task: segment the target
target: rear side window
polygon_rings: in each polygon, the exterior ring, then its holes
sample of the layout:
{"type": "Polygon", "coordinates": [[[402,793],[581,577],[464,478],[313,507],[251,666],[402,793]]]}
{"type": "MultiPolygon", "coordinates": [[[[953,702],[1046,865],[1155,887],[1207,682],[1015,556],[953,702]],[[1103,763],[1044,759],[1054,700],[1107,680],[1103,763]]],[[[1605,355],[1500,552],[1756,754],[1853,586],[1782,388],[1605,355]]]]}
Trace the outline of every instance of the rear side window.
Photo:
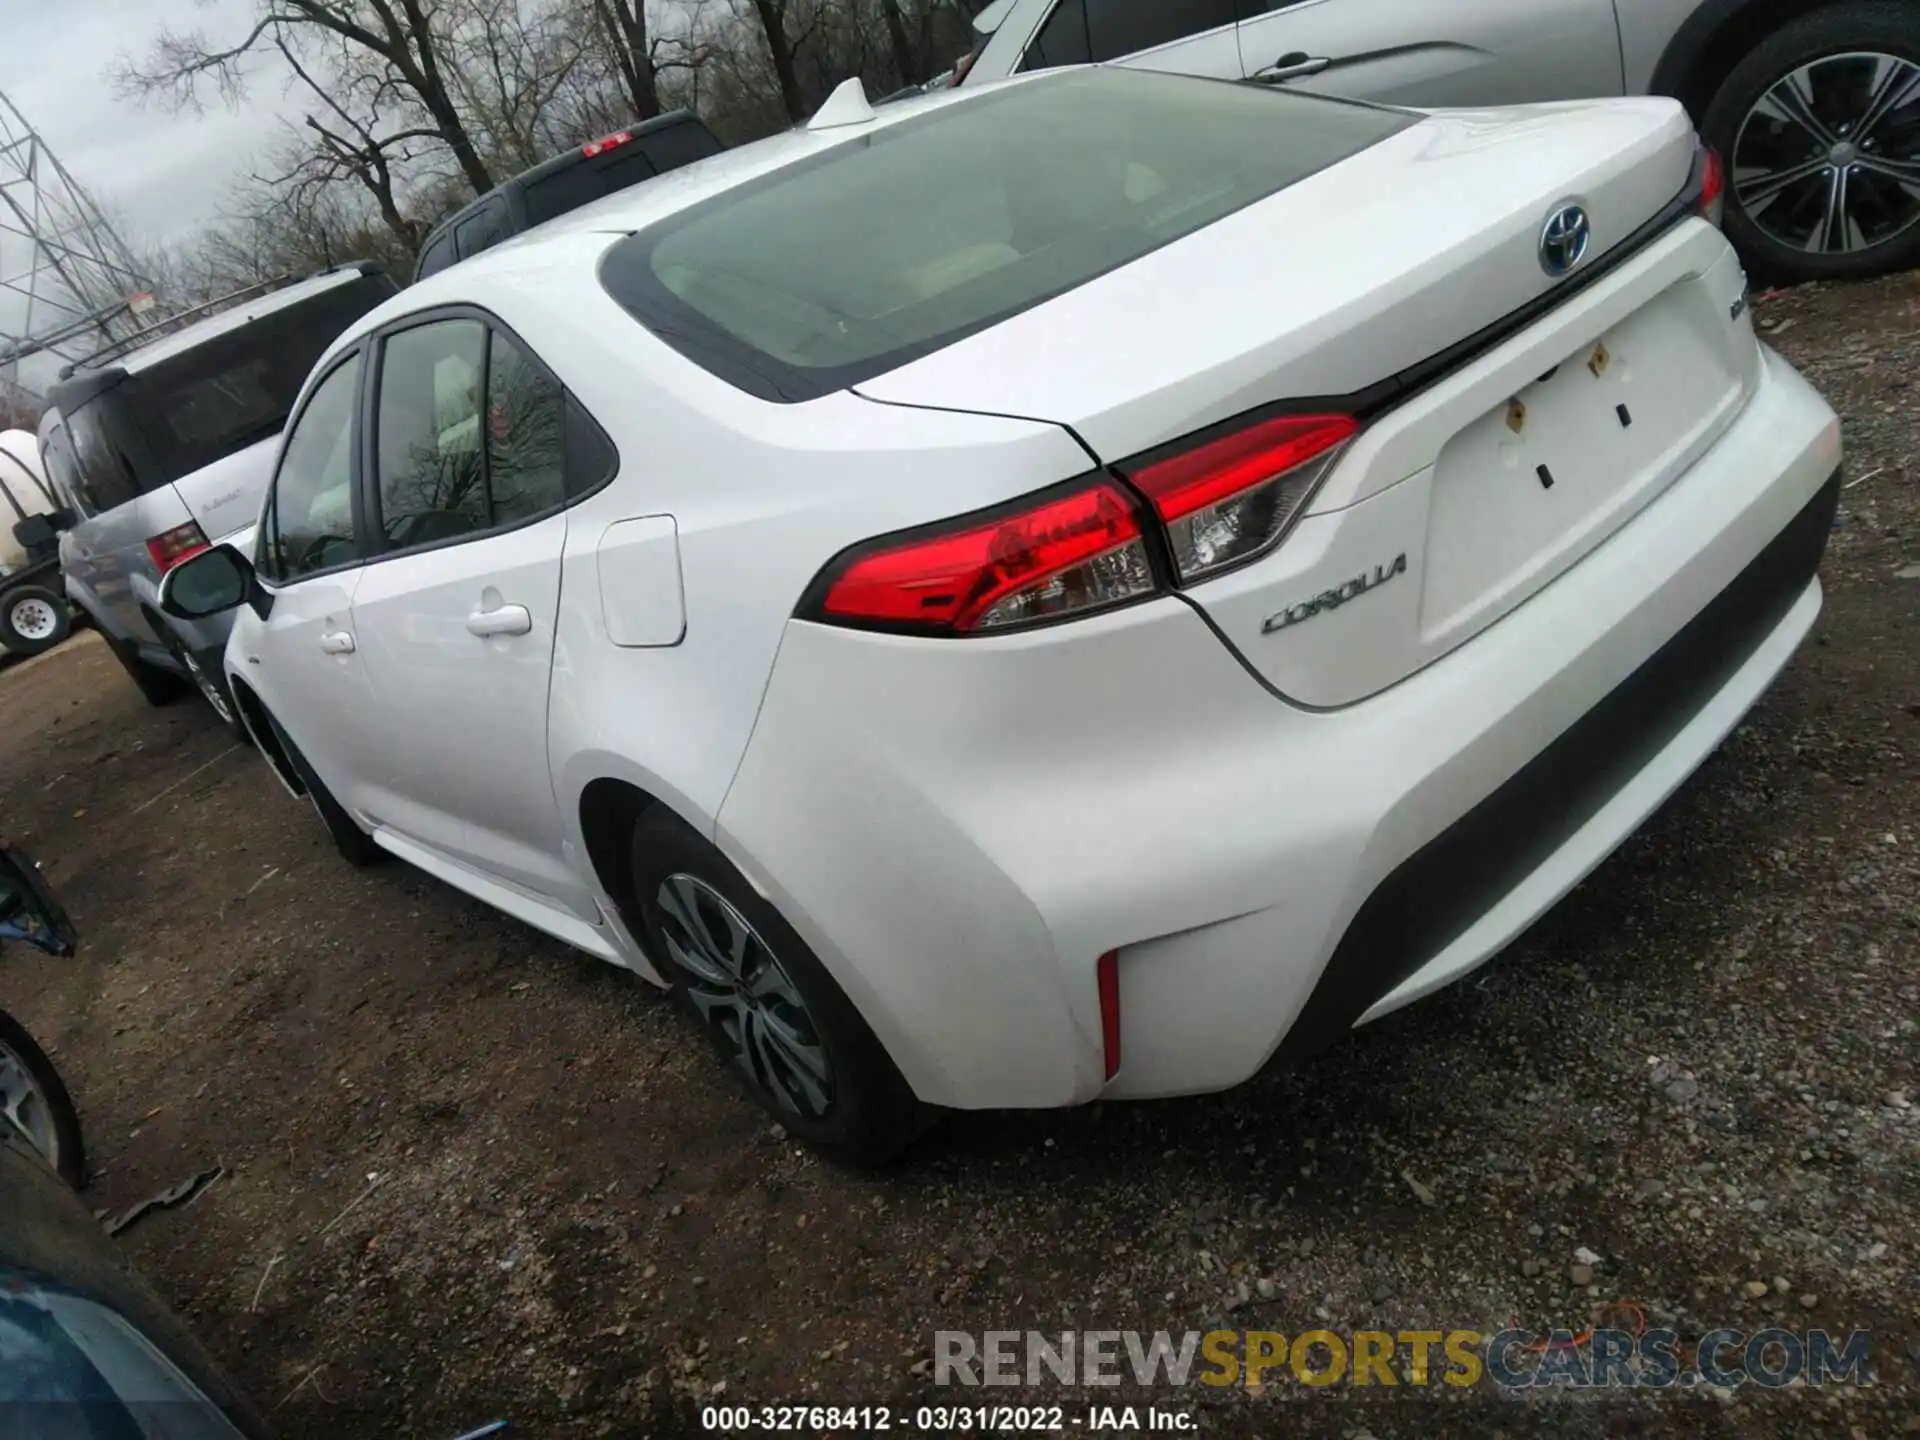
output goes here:
{"type": "Polygon", "coordinates": [[[1085,64],[1091,62],[1092,54],[1088,31],[1087,0],[1059,0],[1052,14],[1026,52],[1021,69],[1035,70],[1085,64]]]}
{"type": "Polygon", "coordinates": [[[485,204],[473,215],[459,222],[454,229],[461,258],[469,258],[509,238],[513,231],[506,201],[496,197],[485,204]]]}
{"type": "Polygon", "coordinates": [[[1158,73],[1097,68],[994,90],[865,135],[719,195],[614,245],[601,266],[604,286],[627,311],[685,356],[749,393],[784,402],[812,398],[882,373],[1093,280],[1289,186],[1415,123],[1407,112],[1158,73]]]}
{"type": "Polygon", "coordinates": [[[381,530],[389,547],[408,550],[522,523],[565,503],[565,395],[563,389],[507,335],[474,318],[431,321],[397,332],[387,340],[380,367],[376,447],[381,530]]]}
{"type": "Polygon", "coordinates": [[[1086,22],[1093,59],[1097,62],[1117,59],[1236,23],[1234,0],[1085,0],[1087,11],[1086,22]]]}
{"type": "Polygon", "coordinates": [[[80,486],[80,476],[71,440],[65,427],[57,425],[49,429],[42,445],[42,458],[48,474],[63,504],[69,506],[77,505],[80,486]]]}
{"type": "Polygon", "coordinates": [[[432,241],[422,253],[416,266],[415,277],[417,281],[448,267],[455,261],[452,232],[448,230],[432,241]]]}

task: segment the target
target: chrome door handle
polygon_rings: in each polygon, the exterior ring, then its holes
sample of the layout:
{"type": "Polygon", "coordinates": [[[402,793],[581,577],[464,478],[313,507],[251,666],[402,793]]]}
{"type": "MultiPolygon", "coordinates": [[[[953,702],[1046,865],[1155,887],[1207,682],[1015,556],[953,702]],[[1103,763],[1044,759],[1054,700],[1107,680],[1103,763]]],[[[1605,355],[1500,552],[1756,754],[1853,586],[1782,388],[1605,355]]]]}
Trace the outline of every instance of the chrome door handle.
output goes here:
{"type": "Polygon", "coordinates": [[[1302,52],[1291,52],[1280,57],[1271,67],[1255,73],[1250,79],[1263,84],[1275,84],[1320,73],[1332,64],[1331,57],[1311,57],[1302,52]]]}
{"type": "Polygon", "coordinates": [[[528,634],[533,627],[532,615],[526,607],[518,605],[503,605],[491,610],[474,611],[466,618],[466,629],[477,637],[486,637],[528,634]]]}
{"type": "Polygon", "coordinates": [[[356,648],[354,638],[350,633],[341,631],[323,633],[320,639],[320,647],[325,654],[342,655],[354,652],[356,648]]]}

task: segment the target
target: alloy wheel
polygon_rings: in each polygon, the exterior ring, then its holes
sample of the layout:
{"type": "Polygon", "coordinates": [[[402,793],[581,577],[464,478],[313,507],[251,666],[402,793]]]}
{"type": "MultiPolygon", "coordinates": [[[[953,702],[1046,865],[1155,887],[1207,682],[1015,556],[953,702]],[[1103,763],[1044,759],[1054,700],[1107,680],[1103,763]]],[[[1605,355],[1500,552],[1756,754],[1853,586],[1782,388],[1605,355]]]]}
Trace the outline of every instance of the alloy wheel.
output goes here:
{"type": "Polygon", "coordinates": [[[1743,119],[1730,156],[1733,195],[1749,220],[1773,240],[1792,249],[1827,255],[1855,253],[1883,244],[1920,222],[1920,65],[1886,53],[1863,51],[1828,55],[1792,70],[1768,88],[1743,119]]]}
{"type": "Polygon", "coordinates": [[[8,625],[18,635],[29,642],[41,642],[51,637],[57,628],[58,618],[50,605],[36,597],[28,597],[15,602],[8,615],[8,625]]]}
{"type": "Polygon", "coordinates": [[[237,722],[224,693],[190,652],[179,649],[176,653],[199,690],[223,722],[231,726],[237,722]]]}
{"type": "Polygon", "coordinates": [[[0,1042],[0,1119],[9,1124],[53,1165],[58,1168],[60,1144],[52,1108],[25,1061],[4,1044],[0,1042]]]}
{"type": "Polygon", "coordinates": [[[769,944],[732,903],[699,877],[674,872],[660,882],[655,896],[666,946],[684,978],[684,990],[699,1016],[720,1036],[738,1066],[785,1111],[808,1120],[823,1119],[833,1105],[834,1093],[832,1065],[804,999],[769,944]]]}

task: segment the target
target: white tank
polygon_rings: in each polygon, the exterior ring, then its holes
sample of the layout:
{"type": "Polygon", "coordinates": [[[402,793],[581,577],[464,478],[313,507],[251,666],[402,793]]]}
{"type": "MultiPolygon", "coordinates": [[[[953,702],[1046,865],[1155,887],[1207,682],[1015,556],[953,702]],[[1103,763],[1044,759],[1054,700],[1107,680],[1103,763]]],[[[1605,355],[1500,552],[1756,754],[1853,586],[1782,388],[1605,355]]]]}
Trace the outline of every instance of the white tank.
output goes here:
{"type": "Polygon", "coordinates": [[[0,574],[8,573],[25,563],[26,553],[14,538],[13,527],[23,517],[50,513],[58,506],[43,468],[37,436],[26,430],[0,431],[0,574]]]}

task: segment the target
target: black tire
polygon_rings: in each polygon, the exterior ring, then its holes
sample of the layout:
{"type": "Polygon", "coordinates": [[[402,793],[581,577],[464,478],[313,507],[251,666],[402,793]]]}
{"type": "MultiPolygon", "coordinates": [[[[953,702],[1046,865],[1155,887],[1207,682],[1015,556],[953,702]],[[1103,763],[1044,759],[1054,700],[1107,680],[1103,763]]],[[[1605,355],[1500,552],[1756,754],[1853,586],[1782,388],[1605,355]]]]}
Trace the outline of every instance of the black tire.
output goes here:
{"type": "Polygon", "coordinates": [[[651,954],[675,997],[693,1015],[727,1067],[758,1104],[798,1139],[864,1165],[890,1160],[924,1128],[928,1115],[855,1007],[796,932],[717,849],[669,812],[657,807],[643,814],[633,832],[631,877],[633,901],[651,954]],[[765,959],[751,971],[757,982],[726,993],[681,958],[688,949],[685,924],[661,902],[670,879],[680,886],[674,893],[695,892],[709,926],[727,923],[714,898],[722,899],[751,930],[765,959]],[[788,1041],[747,1043],[745,1026],[764,1038],[777,1034],[765,1018],[741,1019],[745,994],[767,978],[777,998],[751,1002],[760,1016],[772,1014],[788,1041]],[[809,1078],[788,1058],[803,1051],[824,1056],[824,1076],[816,1069],[809,1078]]]}
{"type": "Polygon", "coordinates": [[[290,767],[294,770],[341,856],[356,867],[367,868],[383,862],[388,856],[337,802],[276,719],[262,709],[275,740],[290,767]]]}
{"type": "Polygon", "coordinates": [[[71,633],[71,616],[66,598],[42,586],[24,584],[6,590],[0,597],[0,641],[9,652],[24,656],[39,654],[56,646],[71,633]]]}
{"type": "Polygon", "coordinates": [[[187,650],[169,629],[156,625],[157,631],[189,683],[236,740],[246,741],[250,738],[240,715],[237,703],[224,674],[217,653],[199,657],[187,650]]]}
{"type": "MultiPolygon", "coordinates": [[[[1859,155],[1860,163],[1842,167],[1863,242],[1884,224],[1886,237],[1856,249],[1821,253],[1791,239],[1797,235],[1813,236],[1829,195],[1829,171],[1820,168],[1749,210],[1738,196],[1743,188],[1752,196],[1755,182],[1731,183],[1737,172],[1830,162],[1836,152],[1804,125],[1755,114],[1753,109],[1774,86],[1809,64],[1848,55],[1885,55],[1920,68],[1920,8],[1900,0],[1848,0],[1809,13],[1767,36],[1738,62],[1712,95],[1700,123],[1703,136],[1724,158],[1730,179],[1726,203],[1725,230],[1757,277],[1772,283],[1861,278],[1920,265],[1920,204],[1891,178],[1871,168],[1876,158],[1920,163],[1920,106],[1909,104],[1879,118],[1867,136],[1875,151],[1859,155]],[[1901,223],[1912,205],[1912,223],[1901,223]]],[[[1869,62],[1837,60],[1817,71],[1811,115],[1836,143],[1848,143],[1838,127],[1853,124],[1872,71],[1869,62]]]]}
{"type": "Polygon", "coordinates": [[[107,626],[95,620],[94,626],[109,650],[150,705],[159,707],[174,703],[192,691],[190,683],[182,676],[152,665],[141,659],[132,645],[116,636],[107,626]]]}
{"type": "MultiPolygon", "coordinates": [[[[28,1033],[12,1016],[0,1009],[0,1045],[28,1074],[36,1094],[30,1103],[44,1106],[46,1126],[52,1138],[53,1154],[35,1142],[52,1167],[75,1190],[84,1189],[87,1177],[86,1157],[78,1113],[54,1065],[28,1033]]],[[[10,1126],[10,1120],[0,1116],[0,1126],[10,1126]]]]}

